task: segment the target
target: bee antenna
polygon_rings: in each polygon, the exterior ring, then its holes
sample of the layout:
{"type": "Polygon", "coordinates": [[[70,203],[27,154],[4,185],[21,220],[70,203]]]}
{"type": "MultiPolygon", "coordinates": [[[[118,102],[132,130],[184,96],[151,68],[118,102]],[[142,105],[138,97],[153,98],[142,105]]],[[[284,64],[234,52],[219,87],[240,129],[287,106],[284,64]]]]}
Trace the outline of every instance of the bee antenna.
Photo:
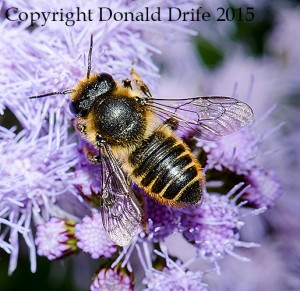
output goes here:
{"type": "Polygon", "coordinates": [[[91,59],[92,55],[93,43],[93,34],[91,34],[90,45],[88,57],[88,65],[87,74],[87,78],[88,80],[90,75],[91,69],[91,59]]]}
{"type": "Polygon", "coordinates": [[[55,92],[52,92],[39,95],[27,97],[30,99],[41,98],[53,95],[62,94],[68,94],[74,92],[74,89],[67,89],[67,90],[55,92]]]}

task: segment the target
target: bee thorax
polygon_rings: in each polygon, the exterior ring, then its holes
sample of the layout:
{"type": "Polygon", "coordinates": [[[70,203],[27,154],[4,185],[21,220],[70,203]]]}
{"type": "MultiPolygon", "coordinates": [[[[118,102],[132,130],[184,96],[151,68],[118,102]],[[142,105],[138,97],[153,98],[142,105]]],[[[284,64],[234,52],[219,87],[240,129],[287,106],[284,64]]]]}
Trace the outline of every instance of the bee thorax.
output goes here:
{"type": "Polygon", "coordinates": [[[101,102],[97,102],[93,110],[96,117],[94,121],[99,133],[110,145],[122,145],[127,146],[134,143],[143,136],[145,129],[145,117],[142,110],[139,108],[138,103],[133,99],[120,96],[114,98],[106,98],[101,102]]]}

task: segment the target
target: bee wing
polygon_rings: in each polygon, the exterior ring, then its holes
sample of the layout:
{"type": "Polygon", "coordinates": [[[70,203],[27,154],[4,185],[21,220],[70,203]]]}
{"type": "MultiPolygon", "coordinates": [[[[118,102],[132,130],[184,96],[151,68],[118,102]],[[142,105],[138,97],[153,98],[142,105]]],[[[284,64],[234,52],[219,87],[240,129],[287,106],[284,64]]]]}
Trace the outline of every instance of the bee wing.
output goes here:
{"type": "Polygon", "coordinates": [[[221,96],[212,96],[208,97],[198,97],[182,99],[149,99],[148,103],[149,109],[155,112],[162,118],[174,118],[180,122],[180,126],[195,133],[198,137],[209,140],[217,140],[222,136],[227,135],[236,131],[249,123],[253,120],[253,111],[249,105],[234,98],[221,96]]]}
{"type": "Polygon", "coordinates": [[[111,240],[119,246],[125,246],[129,244],[131,240],[137,233],[139,229],[141,220],[142,212],[139,206],[139,204],[125,177],[123,172],[118,162],[112,153],[109,147],[105,144],[100,150],[102,178],[102,188],[100,200],[100,210],[104,227],[111,240]]]}

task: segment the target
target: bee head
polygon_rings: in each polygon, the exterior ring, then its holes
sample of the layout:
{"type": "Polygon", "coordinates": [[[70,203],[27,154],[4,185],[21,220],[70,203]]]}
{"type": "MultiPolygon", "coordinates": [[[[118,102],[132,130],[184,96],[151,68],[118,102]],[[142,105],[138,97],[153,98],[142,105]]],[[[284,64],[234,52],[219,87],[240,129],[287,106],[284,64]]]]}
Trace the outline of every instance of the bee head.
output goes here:
{"type": "Polygon", "coordinates": [[[89,78],[85,78],[80,81],[77,85],[72,95],[72,100],[70,104],[70,111],[77,117],[85,117],[88,113],[95,99],[102,95],[104,95],[114,90],[116,83],[112,76],[107,73],[102,73],[98,75],[94,74],[89,76],[89,78]]]}

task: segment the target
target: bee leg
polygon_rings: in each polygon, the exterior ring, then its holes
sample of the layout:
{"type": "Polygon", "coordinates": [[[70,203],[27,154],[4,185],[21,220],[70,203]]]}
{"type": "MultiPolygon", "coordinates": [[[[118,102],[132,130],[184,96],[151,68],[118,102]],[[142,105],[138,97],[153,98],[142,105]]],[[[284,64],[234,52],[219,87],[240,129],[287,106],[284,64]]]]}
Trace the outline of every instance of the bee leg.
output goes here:
{"type": "MultiPolygon", "coordinates": [[[[96,152],[92,150],[92,149],[87,146],[84,146],[84,150],[87,160],[93,164],[97,164],[102,162],[102,157],[100,155],[96,155],[96,152]]],[[[97,147],[100,149],[103,145],[105,142],[101,136],[101,135],[97,133],[96,135],[96,139],[97,147]]]]}
{"type": "Polygon", "coordinates": [[[170,117],[172,118],[167,118],[169,119],[165,120],[163,124],[168,126],[172,131],[176,131],[177,130],[179,125],[179,121],[177,119],[170,117]]]}
{"type": "Polygon", "coordinates": [[[82,124],[78,123],[77,123],[76,127],[77,129],[81,134],[86,135],[86,126],[82,124]]]}
{"type": "Polygon", "coordinates": [[[93,164],[97,164],[101,162],[101,158],[100,156],[95,154],[95,151],[91,149],[88,145],[84,145],[83,149],[84,155],[85,153],[86,158],[89,162],[93,164]]]}
{"type": "Polygon", "coordinates": [[[88,152],[86,155],[87,160],[93,164],[97,164],[101,162],[101,160],[100,156],[93,155],[91,152],[88,152]]]}
{"type": "Polygon", "coordinates": [[[96,142],[97,146],[99,149],[103,147],[106,142],[98,132],[96,134],[96,142]]]}
{"type": "Polygon", "coordinates": [[[142,80],[138,73],[132,68],[131,67],[130,73],[135,83],[143,94],[147,97],[149,98],[153,98],[152,97],[151,93],[148,87],[142,80]]]}

